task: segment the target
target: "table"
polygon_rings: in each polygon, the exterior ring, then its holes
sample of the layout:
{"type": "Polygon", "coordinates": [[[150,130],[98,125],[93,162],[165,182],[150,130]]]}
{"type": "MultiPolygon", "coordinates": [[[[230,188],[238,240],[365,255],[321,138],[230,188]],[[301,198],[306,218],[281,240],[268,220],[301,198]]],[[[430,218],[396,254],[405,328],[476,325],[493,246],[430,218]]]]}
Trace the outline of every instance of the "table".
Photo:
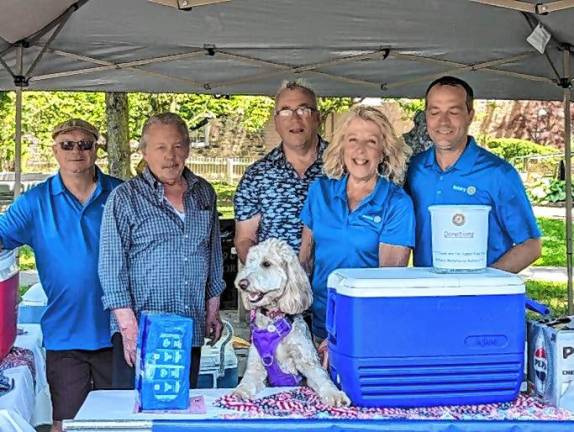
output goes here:
{"type": "Polygon", "coordinates": [[[35,432],[34,428],[28,423],[17,413],[12,410],[0,409],[0,431],[5,432],[35,432]]]}
{"type": "Polygon", "coordinates": [[[18,366],[4,370],[4,375],[14,380],[14,389],[0,398],[0,410],[4,410],[4,417],[16,418],[34,426],[42,424],[51,424],[51,405],[45,370],[45,358],[42,346],[42,332],[39,324],[21,324],[17,327],[25,332],[17,336],[14,346],[30,350],[34,356],[35,377],[27,366],[18,366]]]}
{"type": "MultiPolygon", "coordinates": [[[[373,431],[389,430],[396,431],[466,431],[470,432],[513,431],[537,432],[556,431],[572,432],[574,428],[574,421],[476,421],[471,419],[467,421],[437,420],[390,420],[378,419],[356,420],[345,420],[330,418],[299,419],[285,418],[235,418],[243,413],[213,406],[214,400],[228,393],[230,389],[203,389],[191,391],[191,395],[200,395],[204,397],[207,410],[207,414],[163,414],[134,413],[135,396],[133,391],[123,390],[94,391],[90,393],[74,420],[64,421],[64,430],[88,432],[117,431],[143,432],[224,431],[236,432],[273,431],[356,431],[360,430],[373,431]]],[[[287,389],[273,389],[267,388],[257,396],[262,397],[287,389]]]]}

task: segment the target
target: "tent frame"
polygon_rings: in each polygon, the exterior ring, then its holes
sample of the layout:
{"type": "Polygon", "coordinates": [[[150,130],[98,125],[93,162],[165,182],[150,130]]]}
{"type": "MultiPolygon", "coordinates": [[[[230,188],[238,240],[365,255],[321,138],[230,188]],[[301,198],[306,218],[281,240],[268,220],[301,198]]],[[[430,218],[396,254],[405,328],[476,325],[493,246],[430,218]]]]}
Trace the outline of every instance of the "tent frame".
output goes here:
{"type": "MultiPolygon", "coordinates": [[[[15,177],[14,196],[18,196],[21,186],[22,91],[30,82],[106,71],[127,69],[150,75],[179,81],[214,93],[240,83],[251,82],[288,72],[294,74],[309,73],[352,84],[359,84],[380,92],[379,96],[383,97],[386,90],[397,88],[432,79],[447,74],[483,70],[520,79],[557,85],[563,89],[566,190],[566,220],[568,312],[574,315],[572,206],[571,109],[572,74],[570,68],[572,46],[558,41],[553,34],[550,43],[556,43],[562,52],[562,74],[560,75],[547,54],[545,56],[557,77],[553,80],[546,77],[501,70],[496,67],[537,55],[532,51],[474,64],[468,64],[414,54],[410,52],[383,47],[375,50],[365,50],[361,53],[311,64],[299,65],[268,61],[260,58],[239,54],[210,45],[194,48],[183,53],[141,59],[134,61],[115,63],[61,50],[49,48],[74,12],[88,1],[79,0],[46,26],[28,38],[15,43],[0,53],[0,63],[12,76],[16,90],[15,177]],[[230,59],[270,69],[244,78],[226,81],[200,83],[188,78],[176,77],[141,69],[142,66],[193,58],[204,55],[230,59]],[[389,58],[449,66],[448,70],[390,84],[359,79],[323,72],[318,69],[329,66],[354,63],[367,60],[384,60],[389,58]],[[35,69],[46,52],[60,56],[98,65],[68,71],[34,76],[35,69]],[[35,46],[42,48],[25,72],[24,70],[24,49],[35,46]],[[8,65],[2,57],[17,49],[16,74],[8,65]],[[41,43],[40,38],[52,31],[46,43],[41,43]]],[[[537,16],[574,7],[574,0],[556,0],[552,2],[535,4],[516,0],[469,0],[476,3],[521,11],[531,28],[540,23],[537,16]]]]}

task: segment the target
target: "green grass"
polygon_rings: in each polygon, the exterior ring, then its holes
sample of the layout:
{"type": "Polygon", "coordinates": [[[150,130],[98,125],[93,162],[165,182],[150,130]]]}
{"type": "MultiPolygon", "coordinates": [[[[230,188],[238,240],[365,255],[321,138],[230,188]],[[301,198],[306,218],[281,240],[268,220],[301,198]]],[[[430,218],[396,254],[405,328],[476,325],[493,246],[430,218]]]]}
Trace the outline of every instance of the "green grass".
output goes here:
{"type": "Polygon", "coordinates": [[[539,225],[543,234],[542,239],[542,252],[541,257],[532,265],[537,266],[553,266],[566,267],[566,251],[565,228],[565,221],[547,218],[537,218],[539,225]]]}
{"type": "Polygon", "coordinates": [[[19,265],[21,270],[28,270],[35,269],[35,259],[33,251],[29,246],[22,246],[19,251],[19,265]]]}
{"type": "Polygon", "coordinates": [[[526,289],[528,296],[550,307],[552,314],[556,316],[567,314],[568,310],[567,305],[567,283],[543,281],[526,281],[526,289]]]}
{"type": "Polygon", "coordinates": [[[217,194],[218,203],[217,203],[218,211],[222,214],[221,218],[226,219],[234,219],[233,201],[232,201],[237,185],[234,185],[222,182],[211,182],[217,194]]]}

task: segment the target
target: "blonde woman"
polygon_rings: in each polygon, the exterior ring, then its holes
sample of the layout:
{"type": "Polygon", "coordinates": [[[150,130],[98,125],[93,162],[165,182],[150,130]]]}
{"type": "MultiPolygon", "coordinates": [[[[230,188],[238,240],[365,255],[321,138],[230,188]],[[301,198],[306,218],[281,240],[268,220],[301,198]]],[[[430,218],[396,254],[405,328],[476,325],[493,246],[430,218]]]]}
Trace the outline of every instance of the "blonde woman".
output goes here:
{"type": "Polygon", "coordinates": [[[362,106],[353,109],[344,121],[333,142],[324,153],[324,177],[319,178],[311,186],[300,217],[304,224],[300,257],[301,262],[312,279],[314,301],[312,307],[313,316],[312,325],[313,336],[319,340],[326,338],[325,322],[328,275],[337,268],[363,268],[383,266],[406,266],[414,243],[414,214],[412,201],[401,186],[405,176],[406,164],[411,151],[402,139],[398,138],[387,118],[375,108],[362,106]]]}

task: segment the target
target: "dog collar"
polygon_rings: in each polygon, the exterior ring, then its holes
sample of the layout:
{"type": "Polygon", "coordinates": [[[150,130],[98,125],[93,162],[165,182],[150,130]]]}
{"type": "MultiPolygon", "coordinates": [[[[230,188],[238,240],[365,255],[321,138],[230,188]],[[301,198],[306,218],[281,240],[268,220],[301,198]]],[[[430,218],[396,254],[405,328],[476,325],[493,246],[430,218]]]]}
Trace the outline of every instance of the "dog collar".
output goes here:
{"type": "Polygon", "coordinates": [[[261,309],[260,307],[260,312],[267,317],[275,321],[276,320],[287,316],[289,316],[280,310],[281,309],[276,308],[272,308],[270,309],[263,307],[261,309]]]}

